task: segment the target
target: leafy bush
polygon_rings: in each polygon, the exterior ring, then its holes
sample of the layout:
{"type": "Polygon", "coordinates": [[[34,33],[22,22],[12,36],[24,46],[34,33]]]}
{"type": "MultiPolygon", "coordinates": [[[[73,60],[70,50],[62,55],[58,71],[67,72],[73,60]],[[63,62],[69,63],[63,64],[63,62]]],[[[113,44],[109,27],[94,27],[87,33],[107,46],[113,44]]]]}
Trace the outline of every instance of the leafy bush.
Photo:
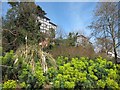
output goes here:
{"type": "Polygon", "coordinates": [[[52,79],[54,80],[53,82],[54,88],[73,88],[77,89],[88,88],[96,88],[117,89],[119,88],[120,90],[120,84],[118,80],[118,79],[120,75],[120,70],[117,68],[120,67],[120,65],[116,65],[111,62],[112,61],[107,61],[104,59],[103,59],[100,57],[94,60],[89,59],[87,58],[81,57],[80,59],[78,58],[73,58],[68,61],[70,62],[65,62],[68,60],[67,57],[58,57],[58,59],[57,63],[60,65],[57,72],[59,73],[52,79]]]}
{"type": "Polygon", "coordinates": [[[9,81],[4,82],[3,86],[3,90],[7,90],[5,89],[10,90],[15,90],[17,84],[16,81],[12,80],[7,80],[9,81]]]}
{"type": "Polygon", "coordinates": [[[4,55],[6,56],[1,56],[0,59],[2,62],[2,73],[3,77],[2,75],[3,82],[7,81],[8,80],[15,79],[13,80],[18,80],[18,85],[19,83],[20,88],[28,88],[26,89],[35,88],[42,88],[43,85],[45,80],[45,76],[43,75],[43,71],[41,67],[40,60],[39,62],[38,58],[35,57],[35,59],[30,58],[35,61],[33,62],[32,63],[29,59],[29,61],[24,57],[20,56],[22,55],[17,55],[17,56],[12,52],[14,51],[9,51],[11,52],[8,52],[4,55]]]}
{"type": "Polygon", "coordinates": [[[48,82],[53,82],[54,77],[56,77],[57,73],[58,73],[56,69],[54,67],[50,67],[52,68],[49,68],[46,74],[47,83],[48,82]]]}
{"type": "MultiPolygon", "coordinates": [[[[3,74],[3,85],[2,85],[4,89],[7,88],[7,89],[12,88],[16,88],[16,85],[20,87],[21,88],[29,89],[34,88],[43,88],[43,86],[51,84],[50,87],[64,89],[70,88],[73,89],[85,89],[83,88],[90,89],[120,89],[120,66],[119,64],[115,64],[110,61],[107,61],[107,60],[100,57],[93,60],[88,58],[83,57],[79,58],[70,58],[62,56],[59,56],[56,60],[57,65],[55,65],[51,67],[49,67],[47,72],[43,73],[40,60],[36,57],[38,56],[36,54],[34,58],[28,59],[26,58],[21,56],[17,56],[17,60],[12,50],[11,52],[6,53],[6,55],[0,57],[3,63],[2,66],[3,66],[2,70],[3,74]],[[57,67],[57,68],[54,67],[58,66],[57,67]],[[15,82],[18,81],[17,83],[15,82]]],[[[49,61],[53,63],[55,62],[53,61],[49,61]]]]}
{"type": "Polygon", "coordinates": [[[11,51],[6,53],[5,56],[0,56],[0,60],[2,60],[0,62],[2,62],[2,79],[5,81],[9,79],[15,79],[16,77],[15,73],[16,75],[15,71],[16,72],[14,67],[14,63],[15,59],[13,50],[11,50],[11,51]]]}
{"type": "Polygon", "coordinates": [[[28,88],[26,89],[35,88],[42,88],[42,84],[43,85],[45,80],[45,76],[43,76],[43,72],[41,66],[40,68],[40,63],[38,62],[37,61],[34,71],[32,71],[32,67],[31,66],[26,64],[26,67],[21,70],[23,71],[19,72],[19,77],[18,75],[19,79],[19,82],[22,82],[20,84],[22,88],[28,88]]]}

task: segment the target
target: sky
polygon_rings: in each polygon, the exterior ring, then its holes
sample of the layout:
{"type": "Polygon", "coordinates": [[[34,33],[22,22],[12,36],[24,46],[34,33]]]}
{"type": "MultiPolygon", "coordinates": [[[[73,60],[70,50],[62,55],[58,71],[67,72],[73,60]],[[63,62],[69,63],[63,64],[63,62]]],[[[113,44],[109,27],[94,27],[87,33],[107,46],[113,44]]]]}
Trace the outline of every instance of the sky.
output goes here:
{"type": "Polygon", "coordinates": [[[58,27],[62,28],[66,33],[73,32],[82,32],[86,35],[89,36],[90,32],[91,31],[87,28],[88,24],[89,26],[93,18],[93,10],[94,10],[96,6],[96,2],[78,2],[80,3],[76,2],[46,2],[42,3],[40,2],[36,2],[36,4],[41,6],[43,10],[45,10],[47,13],[46,17],[47,15],[51,20],[53,22],[58,25],[58,27]]]}
{"type": "MultiPolygon", "coordinates": [[[[52,20],[50,21],[56,24],[56,25],[64,30],[64,32],[68,34],[70,32],[78,32],[83,33],[87,36],[91,35],[90,34],[90,29],[86,27],[89,26],[92,21],[93,17],[93,10],[95,9],[97,2],[36,2],[36,4],[40,6],[47,14],[46,16],[52,20]]],[[[5,16],[7,11],[10,7],[7,3],[3,2],[5,3],[2,3],[2,15],[5,16]]]]}

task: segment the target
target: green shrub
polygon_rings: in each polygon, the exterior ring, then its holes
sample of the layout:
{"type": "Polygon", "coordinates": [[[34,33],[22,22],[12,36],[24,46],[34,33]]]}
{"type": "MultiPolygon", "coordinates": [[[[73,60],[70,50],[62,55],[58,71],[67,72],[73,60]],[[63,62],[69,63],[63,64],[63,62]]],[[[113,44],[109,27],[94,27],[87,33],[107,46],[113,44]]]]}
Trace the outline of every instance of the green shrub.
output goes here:
{"type": "Polygon", "coordinates": [[[15,79],[16,78],[15,75],[16,77],[15,73],[16,74],[14,66],[15,59],[13,50],[11,50],[11,51],[6,53],[5,56],[0,56],[0,60],[2,60],[0,62],[2,62],[2,79],[5,81],[9,79],[15,79]]]}
{"type": "Polygon", "coordinates": [[[36,79],[36,84],[37,84],[39,85],[34,88],[36,88],[41,87],[44,83],[46,78],[45,77],[44,75],[43,77],[43,71],[41,67],[40,68],[40,64],[39,61],[36,65],[35,70],[34,76],[35,76],[37,80],[36,79]]]}
{"type": "MultiPolygon", "coordinates": [[[[87,58],[83,57],[79,58],[71,58],[70,60],[70,57],[59,56],[56,60],[57,65],[53,65],[53,66],[47,69],[49,70],[45,73],[43,73],[40,60],[38,59],[36,55],[35,54],[35,58],[27,60],[27,58],[20,56],[17,57],[18,61],[15,63],[16,58],[15,57],[13,51],[9,51],[11,52],[6,53],[6,55],[0,57],[3,63],[3,66],[7,66],[3,68],[2,67],[3,77],[3,84],[1,84],[3,87],[3,89],[7,88],[8,89],[10,88],[15,89],[17,84],[20,88],[30,89],[33,88],[37,88],[42,89],[43,87],[43,86],[51,84],[50,87],[64,89],[70,88],[73,89],[116,89],[120,89],[120,66],[119,64],[115,64],[110,61],[107,61],[107,60],[100,57],[92,60],[92,59],[87,58]],[[17,79],[19,81],[16,83],[17,79]],[[57,67],[57,68],[54,67],[58,66],[57,67]]],[[[53,63],[55,62],[51,61],[49,62],[53,63]]]]}
{"type": "Polygon", "coordinates": [[[16,81],[14,80],[9,80],[5,82],[4,82],[3,86],[3,90],[15,90],[15,89],[17,85],[16,81]]]}
{"type": "Polygon", "coordinates": [[[27,61],[24,57],[18,55],[17,58],[14,54],[12,50],[11,51],[6,53],[5,56],[1,56],[0,59],[2,62],[2,75],[3,81],[5,81],[13,79],[18,80],[18,83],[21,89],[22,88],[28,88],[26,89],[33,88],[42,88],[43,85],[45,80],[45,75],[44,77],[43,72],[41,66],[40,61],[37,60],[32,63],[33,64],[34,62],[34,65],[31,65],[31,63],[27,61]],[[16,61],[17,59],[17,63],[16,61]],[[34,67],[34,71],[33,69],[34,67]]]}
{"type": "Polygon", "coordinates": [[[27,86],[25,82],[23,82],[19,84],[21,88],[26,88],[27,86]]]}
{"type": "Polygon", "coordinates": [[[53,82],[54,77],[56,77],[57,73],[58,73],[56,69],[54,67],[50,67],[52,68],[49,68],[46,74],[47,82],[53,82]]]}
{"type": "Polygon", "coordinates": [[[24,88],[30,89],[33,88],[42,88],[43,85],[45,81],[45,75],[44,77],[43,72],[39,62],[37,62],[35,67],[34,71],[32,71],[32,67],[30,65],[26,65],[26,67],[22,69],[22,72],[20,72],[18,78],[19,76],[19,82],[21,82],[21,87],[24,88]]]}
{"type": "MultiPolygon", "coordinates": [[[[54,88],[71,88],[78,89],[87,88],[91,89],[90,88],[94,89],[98,88],[109,89],[120,89],[120,84],[118,80],[119,76],[120,76],[119,72],[120,72],[118,68],[120,65],[113,64],[111,61],[106,61],[108,60],[103,59],[100,57],[94,60],[89,59],[87,58],[81,57],[80,59],[78,58],[72,58],[71,60],[67,61],[69,59],[66,57],[58,57],[57,62],[57,63],[59,66],[57,73],[58,72],[56,76],[54,76],[53,81],[54,88]]],[[[52,75],[52,71],[48,73],[51,73],[52,75]]]]}

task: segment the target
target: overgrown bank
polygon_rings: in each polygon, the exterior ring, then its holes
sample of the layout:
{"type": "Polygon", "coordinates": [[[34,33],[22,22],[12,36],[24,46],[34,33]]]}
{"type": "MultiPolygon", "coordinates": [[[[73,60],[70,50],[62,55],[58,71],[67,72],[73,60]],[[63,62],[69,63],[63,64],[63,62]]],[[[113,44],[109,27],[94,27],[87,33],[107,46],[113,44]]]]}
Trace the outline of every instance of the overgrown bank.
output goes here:
{"type": "Polygon", "coordinates": [[[38,53],[34,52],[34,50],[33,49],[34,58],[30,57],[32,53],[32,50],[30,54],[28,52],[29,58],[21,57],[19,54],[16,59],[16,56],[14,52],[13,54],[13,51],[8,52],[5,56],[1,57],[0,56],[0,60],[2,60],[2,66],[1,64],[2,70],[2,74],[3,84],[1,84],[4,90],[5,89],[13,89],[18,88],[33,89],[54,88],[63,89],[61,88],[68,89],[66,88],[77,89],[94,89],[92,88],[97,89],[120,89],[120,66],[119,64],[115,64],[100,57],[93,60],[88,58],[83,57],[79,58],[73,57],[75,58],[71,58],[60,56],[56,59],[56,65],[54,64],[50,64],[51,60],[48,58],[46,59],[48,67],[48,71],[44,72],[42,67],[41,60],[38,55],[38,53]],[[28,63],[28,59],[30,61],[31,59],[31,62],[28,63]]]}

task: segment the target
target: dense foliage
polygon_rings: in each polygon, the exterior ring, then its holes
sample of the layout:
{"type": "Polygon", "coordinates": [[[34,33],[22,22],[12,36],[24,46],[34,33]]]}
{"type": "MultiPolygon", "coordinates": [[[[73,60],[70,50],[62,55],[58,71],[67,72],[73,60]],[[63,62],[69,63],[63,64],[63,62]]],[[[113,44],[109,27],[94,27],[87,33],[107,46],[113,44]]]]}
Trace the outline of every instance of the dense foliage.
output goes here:
{"type": "MultiPolygon", "coordinates": [[[[104,59],[103,59],[100,57],[94,60],[93,60],[86,58],[83,57],[79,58],[75,58],[69,59],[66,57],[58,57],[57,64],[59,65],[58,70],[58,71],[54,73],[51,71],[49,71],[49,73],[52,72],[52,74],[54,77],[52,78],[53,82],[54,88],[72,88],[76,89],[89,88],[95,88],[116,89],[120,88],[120,82],[119,84],[120,78],[120,65],[116,65],[111,62],[112,61],[107,61],[104,59]]],[[[48,70],[52,70],[51,68],[48,70]]],[[[49,77],[51,75],[50,73],[49,77]]]]}
{"type": "Polygon", "coordinates": [[[11,52],[6,53],[6,55],[1,57],[2,63],[3,63],[2,67],[3,79],[3,85],[2,83],[3,88],[24,88],[28,89],[33,88],[43,88],[46,84],[50,85],[51,83],[51,87],[49,88],[62,88],[67,89],[65,88],[80,89],[84,89],[82,88],[91,89],[114,89],[120,89],[120,66],[119,64],[115,64],[110,61],[105,60],[100,57],[93,60],[84,57],[78,58],[72,58],[64,57],[62,56],[57,58],[57,70],[53,67],[49,67],[48,71],[44,73],[42,67],[41,69],[41,64],[38,60],[36,61],[35,62],[34,70],[33,71],[33,66],[25,61],[25,58],[19,57],[18,56],[18,61],[17,63],[13,51],[9,51],[11,52]]]}
{"type": "Polygon", "coordinates": [[[6,81],[3,85],[3,90],[6,89],[6,88],[10,90],[13,89],[15,90],[16,86],[16,81],[12,80],[10,80],[6,81]]]}
{"type": "Polygon", "coordinates": [[[34,70],[33,67],[32,63],[28,63],[26,59],[22,57],[20,57],[16,58],[16,57],[13,52],[14,51],[11,51],[7,53],[6,54],[5,56],[1,56],[0,59],[1,61],[2,59],[2,77],[4,84],[3,83],[3,88],[28,88],[26,89],[33,88],[42,88],[43,85],[45,81],[45,76],[43,74],[43,70],[42,70],[40,62],[38,60],[33,63],[35,63],[34,70]]]}
{"type": "MultiPolygon", "coordinates": [[[[6,16],[2,19],[3,34],[2,41],[3,56],[0,56],[0,61],[2,64],[0,67],[2,67],[2,83],[0,83],[0,87],[2,86],[3,90],[10,89],[16,90],[18,88],[23,88],[28,90],[35,89],[39,89],[48,88],[52,89],[56,88],[61,89],[73,89],[77,90],[82,89],[103,89],[107,90],[120,89],[120,65],[112,62],[102,58],[101,57],[95,58],[96,53],[95,53],[93,45],[89,43],[89,40],[83,42],[79,45],[77,42],[78,33],[70,33],[66,39],[61,36],[63,34],[58,33],[60,37],[57,39],[55,39],[55,29],[49,29],[50,33],[49,34],[43,33],[40,29],[41,22],[40,24],[37,19],[38,16],[43,17],[47,14],[40,6],[37,6],[35,2],[22,2],[21,0],[17,0],[17,2],[8,2],[11,8],[7,12],[6,16]],[[84,58],[88,56],[90,58],[84,58]],[[50,53],[43,52],[47,51],[50,53]],[[40,47],[40,44],[44,44],[42,45],[40,47]]],[[[95,20],[90,27],[95,32],[91,34],[99,37],[98,45],[100,44],[102,47],[101,52],[105,52],[106,55],[106,50],[109,51],[109,48],[113,48],[115,55],[115,59],[117,59],[116,45],[116,41],[115,37],[116,35],[116,28],[112,27],[117,24],[109,22],[112,16],[113,21],[117,21],[116,12],[117,9],[114,8],[112,3],[108,3],[102,4],[96,9],[96,16],[95,20]],[[111,37],[109,42],[107,38],[107,37],[111,37]],[[109,11],[109,4],[111,9],[109,11]],[[105,27],[109,28],[107,31],[105,27]],[[104,35],[102,38],[100,34],[104,35]],[[113,17],[113,12],[115,14],[113,17]],[[108,24],[104,24],[107,22],[108,24]]],[[[1,47],[0,50],[1,52],[1,47]]]]}
{"type": "Polygon", "coordinates": [[[2,20],[3,23],[2,24],[3,31],[2,34],[3,35],[2,40],[3,51],[5,52],[8,51],[13,50],[15,51],[21,44],[25,44],[26,43],[25,38],[27,35],[27,43],[33,44],[37,43],[43,39],[44,38],[48,36],[48,35],[43,34],[40,29],[39,26],[40,28],[40,23],[37,22],[36,19],[37,21],[37,16],[42,16],[46,15],[46,13],[41,7],[36,5],[35,2],[29,2],[31,0],[28,0],[28,2],[23,2],[21,0],[17,0],[17,2],[8,2],[8,3],[10,7],[7,12],[6,14],[7,15],[3,17],[2,20]]]}

